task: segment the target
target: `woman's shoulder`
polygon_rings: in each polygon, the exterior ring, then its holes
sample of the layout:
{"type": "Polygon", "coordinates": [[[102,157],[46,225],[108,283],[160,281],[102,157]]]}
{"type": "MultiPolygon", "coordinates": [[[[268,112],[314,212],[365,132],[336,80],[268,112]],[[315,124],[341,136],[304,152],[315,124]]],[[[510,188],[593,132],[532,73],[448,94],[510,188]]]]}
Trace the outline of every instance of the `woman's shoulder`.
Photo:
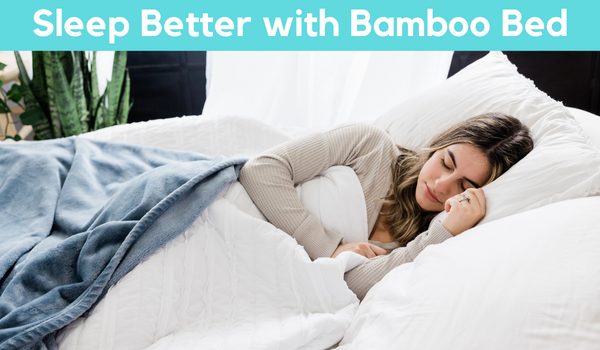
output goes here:
{"type": "Polygon", "coordinates": [[[348,132],[359,133],[367,135],[372,135],[380,137],[389,138],[387,139],[393,140],[390,134],[385,130],[381,128],[371,124],[359,123],[354,123],[352,124],[346,124],[339,126],[335,127],[332,131],[341,131],[348,132]]]}
{"type": "Polygon", "coordinates": [[[395,154],[399,156],[400,152],[393,138],[386,130],[370,124],[347,124],[335,128],[328,132],[328,137],[335,141],[343,143],[350,140],[361,143],[376,145],[380,147],[388,148],[395,154]]]}

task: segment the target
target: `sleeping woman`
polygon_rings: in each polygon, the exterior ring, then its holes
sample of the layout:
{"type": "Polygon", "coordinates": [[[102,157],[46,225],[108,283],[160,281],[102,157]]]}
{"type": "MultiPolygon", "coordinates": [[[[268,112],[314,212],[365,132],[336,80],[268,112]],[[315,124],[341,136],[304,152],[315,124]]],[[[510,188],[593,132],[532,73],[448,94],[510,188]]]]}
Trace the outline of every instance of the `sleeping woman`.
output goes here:
{"type": "Polygon", "coordinates": [[[350,289],[362,300],[371,287],[388,272],[401,264],[413,261],[426,246],[442,242],[471,228],[485,215],[486,209],[484,191],[480,188],[496,179],[532,150],[533,144],[528,128],[514,117],[496,113],[487,113],[464,121],[434,137],[429,146],[420,152],[412,151],[395,144],[391,136],[383,130],[369,125],[350,125],[296,139],[273,148],[251,160],[242,168],[239,179],[254,202],[270,222],[296,239],[312,259],[323,257],[335,257],[343,251],[351,251],[369,258],[367,262],[347,272],[344,277],[350,289]],[[341,244],[343,234],[324,228],[317,218],[308,213],[301,202],[293,186],[309,180],[335,165],[344,165],[353,169],[360,181],[366,202],[369,236],[369,242],[341,244]],[[430,223],[434,216],[444,210],[449,213],[441,220],[430,223]]]}

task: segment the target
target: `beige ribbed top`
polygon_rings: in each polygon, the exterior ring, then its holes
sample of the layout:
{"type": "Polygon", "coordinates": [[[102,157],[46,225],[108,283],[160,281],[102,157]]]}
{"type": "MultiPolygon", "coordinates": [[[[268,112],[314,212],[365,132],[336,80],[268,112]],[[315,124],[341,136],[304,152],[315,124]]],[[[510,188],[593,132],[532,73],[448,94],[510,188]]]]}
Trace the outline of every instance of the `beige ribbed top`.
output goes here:
{"type": "MultiPolygon", "coordinates": [[[[342,240],[342,235],[324,228],[317,218],[307,212],[299,199],[294,186],[309,180],[335,165],[343,165],[351,167],[357,175],[362,187],[367,208],[368,228],[371,232],[381,209],[382,201],[389,189],[391,181],[391,163],[401,154],[391,137],[384,131],[374,126],[357,124],[337,128],[327,132],[314,134],[286,142],[267,151],[246,163],[240,172],[239,180],[257,206],[271,223],[294,237],[305,249],[311,258],[330,257],[342,240]]],[[[442,242],[452,236],[439,222],[435,222],[431,230],[422,233],[405,247],[396,248],[390,254],[373,258],[345,274],[345,279],[349,287],[362,300],[370,288],[392,269],[401,264],[412,261],[427,245],[442,242]]]]}

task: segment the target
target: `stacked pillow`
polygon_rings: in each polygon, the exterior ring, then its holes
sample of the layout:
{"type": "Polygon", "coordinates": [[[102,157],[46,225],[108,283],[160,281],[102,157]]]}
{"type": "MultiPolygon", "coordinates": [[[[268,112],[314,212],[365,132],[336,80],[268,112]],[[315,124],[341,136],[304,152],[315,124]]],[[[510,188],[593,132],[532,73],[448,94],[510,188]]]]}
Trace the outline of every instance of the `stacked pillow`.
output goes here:
{"type": "Polygon", "coordinates": [[[484,188],[487,201],[487,214],[479,224],[559,201],[586,196],[600,191],[600,152],[563,105],[536,88],[533,82],[522,76],[502,52],[493,52],[470,65],[452,77],[412,99],[396,106],[375,121],[375,125],[388,130],[397,143],[412,149],[424,148],[435,135],[460,121],[486,112],[500,112],[514,116],[530,127],[535,143],[534,150],[524,159],[495,181],[484,188]]]}

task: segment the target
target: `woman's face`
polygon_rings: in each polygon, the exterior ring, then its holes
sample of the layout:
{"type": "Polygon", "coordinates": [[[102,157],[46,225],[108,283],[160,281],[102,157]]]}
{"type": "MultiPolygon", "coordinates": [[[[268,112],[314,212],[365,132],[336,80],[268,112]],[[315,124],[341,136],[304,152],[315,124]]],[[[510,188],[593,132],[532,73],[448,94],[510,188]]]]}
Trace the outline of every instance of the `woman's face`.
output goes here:
{"type": "Polygon", "coordinates": [[[488,180],[491,175],[491,167],[487,158],[480,150],[470,144],[460,143],[452,145],[440,150],[436,151],[432,156],[424,165],[418,177],[416,192],[416,199],[419,205],[423,210],[437,212],[444,210],[445,201],[450,198],[465,191],[467,188],[479,188],[488,180]]]}

